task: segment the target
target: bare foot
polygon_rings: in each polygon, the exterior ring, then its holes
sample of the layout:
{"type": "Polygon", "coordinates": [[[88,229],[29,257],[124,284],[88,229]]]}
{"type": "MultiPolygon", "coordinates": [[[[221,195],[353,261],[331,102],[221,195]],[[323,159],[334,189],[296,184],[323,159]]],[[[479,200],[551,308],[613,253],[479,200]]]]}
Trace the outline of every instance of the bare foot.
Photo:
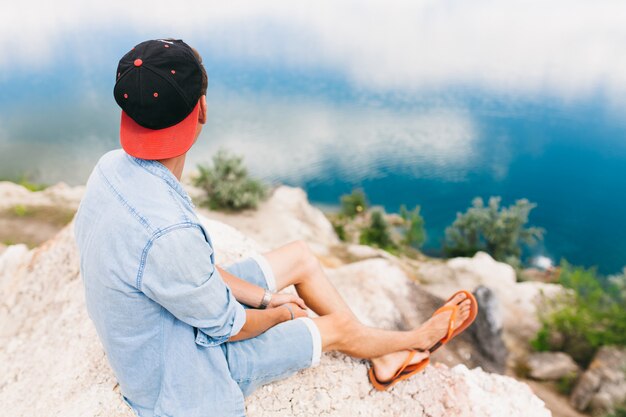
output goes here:
{"type": "MultiPolygon", "coordinates": [[[[448,310],[437,314],[429,319],[416,330],[418,343],[414,348],[428,350],[447,334],[449,319],[452,311],[448,310]]],[[[453,325],[455,328],[459,326],[469,317],[471,309],[471,302],[464,293],[459,293],[445,305],[454,304],[460,304],[456,318],[453,325]]]]}
{"type": "MultiPolygon", "coordinates": [[[[410,350],[402,350],[404,351],[394,352],[371,360],[376,378],[379,382],[385,382],[391,379],[406,359],[408,354],[410,353],[410,350]]],[[[416,352],[409,364],[414,364],[420,362],[429,356],[429,352],[416,352]]]]}

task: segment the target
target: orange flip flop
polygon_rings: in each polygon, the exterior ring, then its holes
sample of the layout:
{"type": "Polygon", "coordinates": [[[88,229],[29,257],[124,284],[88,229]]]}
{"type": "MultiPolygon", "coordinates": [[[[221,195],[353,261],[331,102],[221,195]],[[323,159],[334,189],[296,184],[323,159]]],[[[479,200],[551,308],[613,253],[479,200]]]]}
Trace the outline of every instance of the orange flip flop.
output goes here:
{"type": "MultiPolygon", "coordinates": [[[[436,310],[433,314],[433,316],[439,313],[446,311],[451,310],[451,314],[449,319],[448,330],[447,334],[428,350],[431,354],[437,350],[440,347],[462,332],[468,327],[470,326],[477,316],[478,308],[478,304],[474,296],[469,291],[461,290],[452,295],[446,302],[447,303],[460,293],[464,293],[471,303],[470,306],[470,313],[467,319],[462,324],[455,328],[453,326],[458,312],[459,304],[445,305],[436,310]]],[[[462,303],[465,299],[461,301],[462,303]]]]}
{"type": "Polygon", "coordinates": [[[426,368],[430,361],[429,357],[415,364],[408,365],[418,351],[419,350],[412,349],[403,363],[393,376],[387,381],[382,382],[377,379],[372,366],[370,366],[368,373],[369,378],[374,388],[380,391],[387,390],[398,382],[407,379],[426,368]]]}

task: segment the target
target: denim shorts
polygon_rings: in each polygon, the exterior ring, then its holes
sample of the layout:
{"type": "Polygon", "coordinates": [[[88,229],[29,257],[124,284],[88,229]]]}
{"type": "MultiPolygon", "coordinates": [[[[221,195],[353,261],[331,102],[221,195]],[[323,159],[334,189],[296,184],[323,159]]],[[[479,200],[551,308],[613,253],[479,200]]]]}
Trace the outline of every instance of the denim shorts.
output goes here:
{"type": "MultiPolygon", "coordinates": [[[[318,328],[310,318],[302,317],[293,320],[289,320],[272,327],[263,333],[253,338],[232,342],[226,342],[221,345],[225,352],[231,374],[245,396],[249,395],[262,385],[293,375],[299,370],[318,365],[321,354],[321,338],[318,328]]],[[[249,282],[262,287],[274,293],[276,289],[275,279],[269,263],[263,255],[256,254],[223,268],[234,275],[249,282]]],[[[249,308],[244,303],[244,308],[249,308]]]]}

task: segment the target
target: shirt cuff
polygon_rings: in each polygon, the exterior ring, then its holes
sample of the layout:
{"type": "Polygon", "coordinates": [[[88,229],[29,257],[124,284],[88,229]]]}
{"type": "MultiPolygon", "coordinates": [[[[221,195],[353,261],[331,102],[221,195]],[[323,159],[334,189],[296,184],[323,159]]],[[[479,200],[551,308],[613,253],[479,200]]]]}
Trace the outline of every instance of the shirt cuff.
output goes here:
{"type": "Polygon", "coordinates": [[[239,333],[246,321],[246,315],[245,308],[238,302],[236,302],[235,318],[233,323],[229,338],[239,333]]]}
{"type": "Polygon", "coordinates": [[[244,307],[238,302],[233,300],[235,303],[235,313],[232,326],[231,325],[230,334],[217,337],[210,336],[198,329],[196,329],[196,336],[195,340],[196,344],[206,347],[211,346],[215,346],[227,342],[229,338],[239,333],[239,332],[245,323],[246,319],[246,313],[244,307]]]}

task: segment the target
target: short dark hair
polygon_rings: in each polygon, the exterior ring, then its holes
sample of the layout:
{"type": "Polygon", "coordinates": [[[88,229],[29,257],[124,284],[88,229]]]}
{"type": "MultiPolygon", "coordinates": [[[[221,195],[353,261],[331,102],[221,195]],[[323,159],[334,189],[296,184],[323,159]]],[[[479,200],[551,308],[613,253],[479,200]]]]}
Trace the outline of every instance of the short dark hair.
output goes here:
{"type": "Polygon", "coordinates": [[[196,49],[190,46],[190,47],[194,54],[200,65],[202,76],[202,90],[201,88],[202,95],[206,95],[207,90],[208,86],[208,76],[205,68],[203,64],[201,55],[200,55],[196,49]]]}

